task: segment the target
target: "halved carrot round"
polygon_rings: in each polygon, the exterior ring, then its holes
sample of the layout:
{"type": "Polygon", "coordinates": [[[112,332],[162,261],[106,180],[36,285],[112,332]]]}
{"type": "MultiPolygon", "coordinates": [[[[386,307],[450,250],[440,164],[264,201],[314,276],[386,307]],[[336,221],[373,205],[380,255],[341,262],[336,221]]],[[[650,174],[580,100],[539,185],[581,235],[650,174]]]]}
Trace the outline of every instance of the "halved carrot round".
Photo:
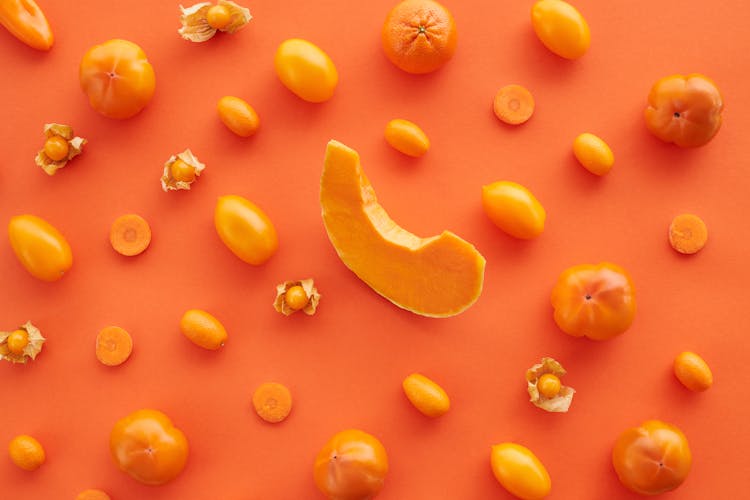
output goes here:
{"type": "Polygon", "coordinates": [[[126,214],[119,217],[113,222],[110,232],[110,242],[115,251],[126,256],[134,256],[140,254],[148,248],[151,240],[151,229],[147,221],[137,214],[126,214]]]}
{"type": "Polygon", "coordinates": [[[132,352],[133,345],[131,336],[127,331],[120,327],[116,326],[107,326],[98,333],[96,340],[96,348],[95,350],[97,359],[103,364],[109,366],[116,366],[122,364],[128,359],[132,352]]]}
{"type": "Polygon", "coordinates": [[[522,86],[517,84],[509,84],[499,89],[495,96],[493,103],[493,111],[498,119],[507,124],[514,125],[518,125],[523,123],[530,119],[535,109],[535,102],[533,97],[529,90],[522,86]]]}
{"type": "Polygon", "coordinates": [[[274,382],[262,383],[255,391],[252,400],[255,410],[260,417],[264,420],[271,423],[277,423],[283,421],[290,413],[292,406],[292,399],[291,394],[288,388],[282,384],[274,382]]]}
{"type": "Polygon", "coordinates": [[[703,220],[699,216],[692,214],[687,213],[676,216],[672,221],[669,228],[669,242],[673,249],[682,254],[693,254],[699,251],[705,246],[708,237],[707,228],[703,220]]]}

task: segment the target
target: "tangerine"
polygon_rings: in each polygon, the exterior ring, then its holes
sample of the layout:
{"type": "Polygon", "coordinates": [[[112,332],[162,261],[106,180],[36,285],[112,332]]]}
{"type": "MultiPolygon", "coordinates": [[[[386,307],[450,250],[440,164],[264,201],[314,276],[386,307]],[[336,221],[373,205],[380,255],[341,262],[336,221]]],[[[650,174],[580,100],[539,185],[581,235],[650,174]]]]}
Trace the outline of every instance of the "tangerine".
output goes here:
{"type": "Polygon", "coordinates": [[[414,74],[423,74],[432,72],[440,68],[452,58],[455,52],[457,43],[457,33],[455,21],[449,10],[434,0],[405,0],[394,7],[389,13],[383,26],[381,35],[383,48],[388,59],[396,66],[406,72],[414,74]]]}

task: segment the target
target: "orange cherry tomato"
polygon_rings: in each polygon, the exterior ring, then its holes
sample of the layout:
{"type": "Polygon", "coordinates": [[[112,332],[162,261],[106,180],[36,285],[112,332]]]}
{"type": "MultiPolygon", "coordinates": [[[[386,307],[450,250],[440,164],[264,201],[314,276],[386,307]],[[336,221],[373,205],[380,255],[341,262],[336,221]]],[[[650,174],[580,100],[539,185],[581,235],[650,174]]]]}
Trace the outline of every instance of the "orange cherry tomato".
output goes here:
{"type": "Polygon", "coordinates": [[[20,263],[31,275],[41,280],[50,282],[58,280],[72,267],[72,251],[64,236],[54,227],[44,220],[36,216],[29,214],[12,217],[8,227],[8,232],[11,245],[20,263]]]}
{"type": "Polygon", "coordinates": [[[650,420],[638,427],[628,429],[619,436],[613,448],[612,459],[615,470],[621,483],[634,492],[646,495],[656,495],[675,489],[683,483],[691,468],[692,456],[687,439],[681,430],[670,424],[656,420],[650,420]]]}
{"type": "Polygon", "coordinates": [[[361,430],[349,429],[335,434],[324,446],[316,457],[314,465],[314,481],[319,490],[325,494],[329,500],[367,500],[376,496],[383,486],[385,477],[388,471],[388,461],[385,449],[379,440],[373,436],[361,430]]]}
{"type": "Polygon", "coordinates": [[[139,482],[149,485],[161,485],[177,477],[185,466],[188,456],[188,443],[184,434],[172,424],[171,420],[161,411],[149,409],[140,409],[119,420],[114,426],[110,435],[110,448],[112,457],[120,469],[139,482]]]}
{"type": "Polygon", "coordinates": [[[630,326],[634,318],[636,310],[635,294],[632,280],[624,269],[614,264],[606,262],[594,265],[579,265],[568,268],[560,275],[551,295],[551,302],[554,309],[554,321],[564,332],[577,337],[584,336],[594,340],[605,340],[625,332],[630,326]]]}
{"type": "Polygon", "coordinates": [[[214,221],[216,230],[224,244],[240,259],[252,265],[261,265],[273,256],[278,247],[278,239],[276,230],[269,218],[259,207],[243,197],[235,195],[227,195],[219,198],[215,208],[214,221]]]}
{"type": "Polygon", "coordinates": [[[720,92],[712,80],[702,74],[676,75],[663,77],[653,85],[648,97],[648,106],[645,111],[646,126],[657,138],[683,147],[698,147],[706,144],[716,135],[722,123],[723,100],[720,92]]]}
{"type": "Polygon", "coordinates": [[[80,64],[79,75],[81,88],[88,97],[91,105],[96,111],[109,118],[122,119],[132,117],[143,109],[152,98],[155,88],[155,76],[154,71],[143,50],[136,44],[127,40],[113,39],[91,48],[84,56],[80,64]]]}
{"type": "Polygon", "coordinates": [[[43,12],[34,0],[0,0],[0,23],[16,38],[34,49],[45,51],[49,51],[54,42],[54,37],[47,19],[43,12]]]}

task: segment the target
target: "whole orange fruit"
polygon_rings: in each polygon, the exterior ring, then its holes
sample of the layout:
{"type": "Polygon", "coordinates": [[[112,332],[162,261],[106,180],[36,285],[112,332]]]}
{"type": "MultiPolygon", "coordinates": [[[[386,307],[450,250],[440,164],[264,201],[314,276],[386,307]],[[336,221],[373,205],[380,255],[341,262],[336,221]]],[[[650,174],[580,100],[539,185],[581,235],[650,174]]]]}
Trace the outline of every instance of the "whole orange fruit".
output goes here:
{"type": "Polygon", "coordinates": [[[396,66],[406,72],[416,74],[430,73],[440,68],[451,59],[456,49],[457,41],[457,33],[455,21],[450,11],[436,1],[430,0],[405,0],[394,7],[387,16],[381,34],[383,48],[388,59],[396,66]]]}

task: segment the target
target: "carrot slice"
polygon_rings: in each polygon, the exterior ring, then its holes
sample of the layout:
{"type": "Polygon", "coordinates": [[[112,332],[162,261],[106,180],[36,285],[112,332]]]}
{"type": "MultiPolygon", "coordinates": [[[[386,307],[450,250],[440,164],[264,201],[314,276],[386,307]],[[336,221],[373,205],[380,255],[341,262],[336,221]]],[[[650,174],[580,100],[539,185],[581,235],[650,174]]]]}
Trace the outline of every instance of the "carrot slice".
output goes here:
{"type": "Polygon", "coordinates": [[[77,495],[75,500],[110,500],[110,496],[103,491],[96,489],[88,489],[81,492],[77,495]]]}
{"type": "Polygon", "coordinates": [[[518,125],[523,123],[530,119],[535,109],[535,102],[533,97],[529,90],[522,86],[517,84],[511,84],[500,88],[495,96],[493,103],[493,110],[498,119],[507,124],[514,125],[518,125]]]}
{"type": "Polygon", "coordinates": [[[672,221],[669,228],[669,242],[673,249],[682,254],[693,254],[699,251],[705,246],[708,237],[707,228],[703,220],[696,215],[687,213],[676,216],[672,221]]]}
{"type": "Polygon", "coordinates": [[[112,224],[110,234],[110,241],[113,248],[119,253],[126,256],[134,256],[139,254],[146,250],[150,243],[151,239],[151,230],[147,221],[137,214],[126,214],[117,218],[112,224]]]}
{"type": "Polygon", "coordinates": [[[133,345],[131,336],[127,331],[117,326],[109,326],[102,329],[97,336],[96,341],[96,348],[95,350],[97,359],[103,364],[109,366],[116,366],[125,362],[131,354],[133,345]]]}
{"type": "Polygon", "coordinates": [[[255,391],[252,400],[255,410],[260,417],[264,420],[271,423],[277,423],[283,421],[290,413],[292,406],[292,399],[291,394],[288,388],[282,384],[273,382],[262,383],[255,391]]]}

